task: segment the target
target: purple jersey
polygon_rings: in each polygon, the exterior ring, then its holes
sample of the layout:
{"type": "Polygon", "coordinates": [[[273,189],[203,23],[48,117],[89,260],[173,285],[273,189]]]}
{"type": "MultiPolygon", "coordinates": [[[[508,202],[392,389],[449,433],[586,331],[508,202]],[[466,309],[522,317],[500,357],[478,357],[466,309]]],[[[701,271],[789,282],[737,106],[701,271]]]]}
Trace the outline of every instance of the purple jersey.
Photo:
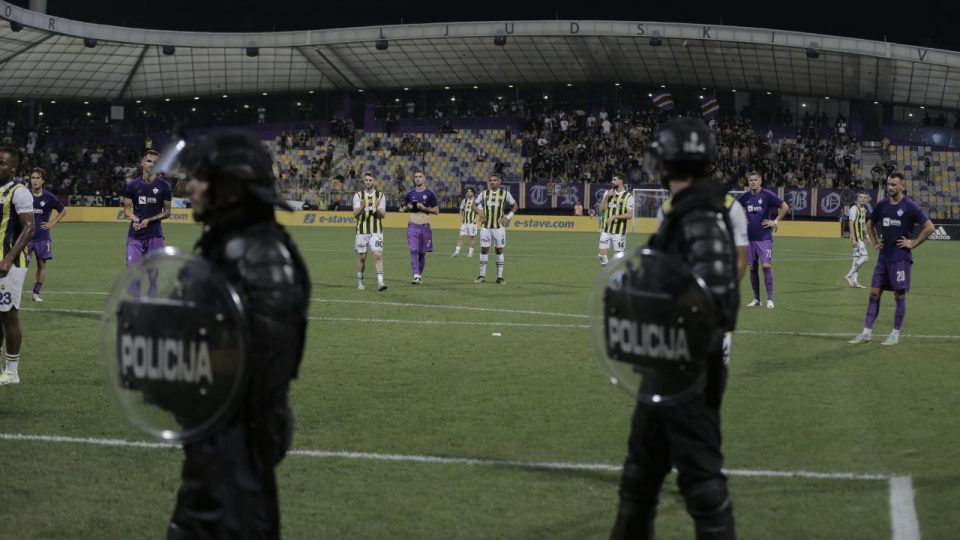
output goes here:
{"type": "Polygon", "coordinates": [[[429,207],[438,207],[438,200],[435,194],[432,190],[428,189],[421,191],[415,189],[408,192],[405,196],[404,201],[404,205],[409,204],[413,204],[419,202],[422,206],[429,207]]]}
{"type": "Polygon", "coordinates": [[[44,242],[52,240],[49,230],[41,228],[41,223],[49,222],[52,210],[56,210],[59,214],[64,211],[64,206],[57,197],[47,190],[43,190],[40,196],[33,194],[33,199],[35,226],[35,230],[33,242],[44,242]]]}
{"type": "Polygon", "coordinates": [[[892,263],[900,261],[912,261],[912,251],[897,246],[897,240],[903,237],[912,238],[912,233],[915,226],[924,224],[928,219],[918,204],[908,197],[904,196],[902,200],[896,204],[891,203],[889,199],[884,199],[878,202],[869,219],[879,231],[880,236],[883,246],[880,251],[878,262],[892,263]]]}
{"type": "MultiPolygon", "coordinates": [[[[133,204],[133,214],[141,220],[155,216],[161,213],[164,202],[169,202],[172,198],[171,188],[167,181],[157,177],[152,181],[146,182],[141,176],[133,179],[127,184],[122,196],[131,200],[133,204]]],[[[161,222],[150,222],[144,230],[134,231],[132,222],[128,234],[128,238],[141,239],[163,237],[161,222]]]]}
{"type": "Polygon", "coordinates": [[[738,199],[746,211],[748,223],[748,241],[767,241],[772,240],[772,229],[763,227],[762,220],[774,219],[784,201],[773,192],[767,189],[761,189],[756,195],[748,191],[742,194],[738,199]]]}

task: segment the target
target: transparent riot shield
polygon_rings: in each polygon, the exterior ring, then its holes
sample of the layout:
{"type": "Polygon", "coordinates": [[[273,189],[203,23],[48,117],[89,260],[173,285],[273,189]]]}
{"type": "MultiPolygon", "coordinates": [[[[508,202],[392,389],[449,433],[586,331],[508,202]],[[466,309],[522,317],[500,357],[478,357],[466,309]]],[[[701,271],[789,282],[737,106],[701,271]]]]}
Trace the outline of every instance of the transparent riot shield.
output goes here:
{"type": "Polygon", "coordinates": [[[716,320],[714,303],[703,283],[675,258],[646,248],[638,248],[613,261],[597,278],[590,301],[592,334],[595,351],[613,382],[641,401],[651,404],[667,405],[702,391],[706,380],[707,358],[721,349],[723,332],[716,320]]]}
{"type": "Polygon", "coordinates": [[[188,442],[207,436],[232,414],[244,390],[247,358],[247,325],[238,295],[225,279],[204,259],[167,247],[147,255],[129,267],[117,280],[108,299],[101,325],[102,362],[109,389],[122,413],[135,426],[151,436],[170,442],[188,442]]]}

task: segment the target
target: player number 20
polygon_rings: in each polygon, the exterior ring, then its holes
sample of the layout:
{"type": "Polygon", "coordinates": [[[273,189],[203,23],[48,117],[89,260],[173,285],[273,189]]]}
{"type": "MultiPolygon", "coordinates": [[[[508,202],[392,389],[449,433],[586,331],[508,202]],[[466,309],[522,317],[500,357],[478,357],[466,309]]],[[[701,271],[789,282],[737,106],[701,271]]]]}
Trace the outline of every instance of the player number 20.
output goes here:
{"type": "Polygon", "coordinates": [[[901,270],[896,272],[896,281],[900,282],[905,281],[905,271],[901,270]]]}
{"type": "Polygon", "coordinates": [[[7,292],[3,292],[5,293],[0,293],[0,305],[8,305],[12,303],[11,293],[7,292]]]}

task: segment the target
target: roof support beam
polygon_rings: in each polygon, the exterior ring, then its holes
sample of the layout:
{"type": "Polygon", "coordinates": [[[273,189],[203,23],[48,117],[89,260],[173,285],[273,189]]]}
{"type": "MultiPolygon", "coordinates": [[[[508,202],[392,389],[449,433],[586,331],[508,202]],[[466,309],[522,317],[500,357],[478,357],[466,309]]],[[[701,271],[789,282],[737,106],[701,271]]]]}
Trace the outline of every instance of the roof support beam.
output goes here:
{"type": "Polygon", "coordinates": [[[55,34],[50,34],[39,40],[40,41],[33,42],[26,46],[0,59],[0,67],[1,67],[14,58],[19,55],[27,52],[37,46],[56,36],[55,34]]]}
{"type": "Polygon", "coordinates": [[[145,45],[142,49],[135,63],[129,72],[125,80],[123,85],[118,93],[115,97],[115,99],[120,100],[129,88],[136,72],[140,66],[147,52],[149,45],[145,45]]]}
{"type": "MultiPolygon", "coordinates": [[[[342,61],[333,49],[328,46],[325,45],[321,46],[315,46],[311,48],[322,58],[347,85],[353,89],[363,88],[368,86],[367,83],[354,73],[351,72],[357,80],[356,82],[347,76],[328,56],[332,56],[342,63],[342,61]],[[326,53],[322,50],[326,48],[326,53]],[[358,87],[357,81],[361,86],[358,87]]],[[[349,68],[345,65],[344,70],[349,68]]],[[[301,50],[301,54],[304,54],[301,50]]]]}

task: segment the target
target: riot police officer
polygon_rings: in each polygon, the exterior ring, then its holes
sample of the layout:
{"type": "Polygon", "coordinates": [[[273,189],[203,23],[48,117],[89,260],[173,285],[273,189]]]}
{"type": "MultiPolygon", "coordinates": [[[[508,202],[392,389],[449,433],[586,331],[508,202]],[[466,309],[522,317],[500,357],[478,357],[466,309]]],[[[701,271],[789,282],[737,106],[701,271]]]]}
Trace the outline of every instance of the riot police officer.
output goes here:
{"type": "MultiPolygon", "coordinates": [[[[672,467],[678,469],[678,486],[694,521],[697,540],[735,538],[733,509],[722,468],[721,438],[719,411],[726,378],[725,347],[718,338],[706,356],[706,383],[690,397],[673,403],[656,405],[638,399],[632,421],[627,455],[620,483],[618,513],[611,539],[649,539],[654,537],[654,521],[661,485],[672,467]]],[[[665,123],[653,146],[661,180],[672,194],[664,205],[664,220],[650,242],[650,248],[674,257],[704,282],[715,306],[717,335],[734,330],[739,299],[737,265],[738,261],[725,199],[725,189],[707,176],[717,152],[714,135],[702,121],[691,119],[677,119],[665,123]]]]}
{"type": "Polygon", "coordinates": [[[196,246],[200,256],[217,269],[239,294],[249,327],[248,374],[240,401],[230,420],[211,435],[184,446],[185,458],[176,506],[167,530],[167,540],[239,538],[274,539],[280,536],[279,511],[274,468],[284,456],[291,443],[293,420],[288,401],[289,382],[296,377],[304,346],[310,288],[309,275],[293,241],[275,219],[274,208],[290,210],[277,189],[273,176],[271,157],[260,141],[242,132],[220,132],[185,150],[180,162],[190,177],[187,187],[195,220],[203,222],[203,233],[196,246]]]}

